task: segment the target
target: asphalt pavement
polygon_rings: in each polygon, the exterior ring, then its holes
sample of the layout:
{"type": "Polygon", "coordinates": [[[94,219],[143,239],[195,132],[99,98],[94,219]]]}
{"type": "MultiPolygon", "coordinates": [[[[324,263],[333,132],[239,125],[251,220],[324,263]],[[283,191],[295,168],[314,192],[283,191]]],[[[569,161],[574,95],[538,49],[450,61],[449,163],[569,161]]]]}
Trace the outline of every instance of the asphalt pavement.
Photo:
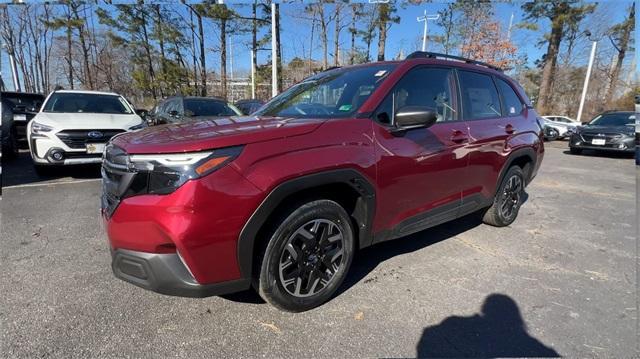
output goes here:
{"type": "Polygon", "coordinates": [[[621,156],[569,155],[564,142],[549,143],[542,169],[527,190],[529,196],[514,224],[504,229],[482,225],[474,215],[359,252],[341,293],[319,308],[300,314],[283,313],[264,303],[251,291],[220,297],[193,299],[171,297],[149,292],[112,277],[108,245],[99,214],[99,169],[94,166],[59,172],[45,179],[34,175],[27,153],[3,166],[4,186],[0,214],[0,357],[242,357],[409,357],[510,356],[637,357],[636,192],[636,169],[632,158],[621,156]]]}

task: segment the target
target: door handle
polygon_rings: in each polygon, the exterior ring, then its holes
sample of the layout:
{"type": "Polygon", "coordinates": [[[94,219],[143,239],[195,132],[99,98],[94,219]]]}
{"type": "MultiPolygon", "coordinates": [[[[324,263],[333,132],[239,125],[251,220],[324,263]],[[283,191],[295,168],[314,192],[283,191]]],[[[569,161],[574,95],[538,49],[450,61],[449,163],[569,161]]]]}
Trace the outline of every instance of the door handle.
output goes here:
{"type": "Polygon", "coordinates": [[[459,130],[454,130],[450,138],[451,141],[455,143],[462,143],[467,141],[468,139],[467,135],[463,132],[459,130]]]}
{"type": "Polygon", "coordinates": [[[515,129],[512,124],[507,124],[505,127],[505,131],[507,134],[511,134],[515,133],[515,129]]]}

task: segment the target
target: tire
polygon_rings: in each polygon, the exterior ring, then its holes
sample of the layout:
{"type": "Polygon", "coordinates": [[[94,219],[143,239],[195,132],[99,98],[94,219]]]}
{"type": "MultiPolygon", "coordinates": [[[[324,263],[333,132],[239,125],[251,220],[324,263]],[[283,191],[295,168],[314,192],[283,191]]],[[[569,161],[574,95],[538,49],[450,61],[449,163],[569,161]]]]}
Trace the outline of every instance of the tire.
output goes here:
{"type": "Polygon", "coordinates": [[[40,165],[34,164],[34,169],[36,173],[39,177],[47,177],[51,176],[54,172],[54,168],[50,166],[44,165],[40,165]]]}
{"type": "Polygon", "coordinates": [[[556,129],[552,128],[548,128],[548,129],[545,134],[545,139],[548,141],[554,141],[558,139],[559,137],[559,133],[556,129]]]}
{"type": "Polygon", "coordinates": [[[2,147],[2,155],[7,159],[12,159],[17,158],[19,154],[19,150],[17,140],[17,136],[14,128],[12,128],[8,138],[6,140],[2,147]]]}
{"type": "Polygon", "coordinates": [[[260,270],[257,285],[260,296],[268,303],[279,309],[292,312],[302,312],[323,304],[333,296],[345,278],[353,259],[355,245],[352,224],[347,212],[336,202],[329,200],[314,200],[303,205],[292,211],[270,231],[270,238],[266,248],[258,260],[260,270]]]}
{"type": "Polygon", "coordinates": [[[520,167],[516,166],[511,166],[505,175],[494,198],[493,204],[489,208],[484,214],[483,221],[486,224],[497,227],[502,227],[507,226],[514,222],[517,216],[524,197],[524,190],[525,182],[524,173],[520,167]]]}
{"type": "Polygon", "coordinates": [[[573,147],[570,147],[569,149],[571,154],[573,154],[578,155],[582,153],[582,149],[573,147]]]}

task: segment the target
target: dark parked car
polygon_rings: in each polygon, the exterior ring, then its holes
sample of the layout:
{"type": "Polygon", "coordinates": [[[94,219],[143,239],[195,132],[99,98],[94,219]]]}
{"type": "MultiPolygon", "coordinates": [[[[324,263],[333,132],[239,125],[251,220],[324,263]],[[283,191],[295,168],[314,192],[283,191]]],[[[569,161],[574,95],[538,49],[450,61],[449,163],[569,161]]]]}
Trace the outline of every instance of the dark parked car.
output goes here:
{"type": "Polygon", "coordinates": [[[278,95],[250,117],[223,118],[148,128],[114,137],[106,149],[103,164],[102,212],[113,256],[112,266],[115,276],[143,288],[171,295],[200,297],[246,290],[253,286],[267,302],[287,311],[304,311],[326,302],[341,285],[358,250],[377,243],[397,238],[479,211],[486,224],[505,227],[514,221],[525,198],[524,188],[535,177],[544,155],[542,123],[520,86],[500,70],[481,62],[419,51],[405,60],[365,64],[325,71],[309,78],[278,95]]]}
{"type": "Polygon", "coordinates": [[[237,116],[243,114],[236,108],[222,99],[210,97],[177,96],[165,99],[158,104],[153,115],[153,121],[156,125],[161,124],[176,123],[195,120],[221,118],[219,117],[237,116]]]}
{"type": "Polygon", "coordinates": [[[246,100],[241,100],[236,102],[235,105],[244,115],[249,115],[257,111],[264,103],[265,102],[257,99],[244,99],[246,100]]]}
{"type": "Polygon", "coordinates": [[[583,126],[578,127],[577,133],[573,134],[569,143],[570,153],[579,154],[586,149],[601,151],[617,151],[633,153],[635,150],[635,125],[636,113],[629,111],[613,111],[600,114],[587,124],[583,126]]]}
{"type": "Polygon", "coordinates": [[[0,99],[9,110],[4,111],[5,114],[2,119],[2,140],[3,154],[8,157],[15,156],[19,148],[27,148],[28,146],[26,135],[26,129],[27,125],[37,113],[44,102],[45,96],[41,94],[34,93],[12,92],[7,91],[0,93],[0,99]]]}

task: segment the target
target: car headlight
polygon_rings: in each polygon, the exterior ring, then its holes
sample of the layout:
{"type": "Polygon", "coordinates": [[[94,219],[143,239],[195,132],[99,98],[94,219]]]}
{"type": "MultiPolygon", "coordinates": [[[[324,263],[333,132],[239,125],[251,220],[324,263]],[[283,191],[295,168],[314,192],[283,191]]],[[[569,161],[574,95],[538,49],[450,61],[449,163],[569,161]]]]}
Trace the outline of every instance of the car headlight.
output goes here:
{"type": "Polygon", "coordinates": [[[32,120],[31,125],[31,132],[34,137],[46,137],[45,133],[51,132],[53,129],[52,127],[38,123],[32,120]]]}
{"type": "Polygon", "coordinates": [[[151,154],[131,155],[129,159],[129,168],[137,173],[130,189],[137,194],[145,193],[160,194],[167,194],[174,191],[189,180],[199,178],[207,175],[223,166],[237,157],[242,150],[242,146],[235,146],[211,151],[201,152],[165,154],[151,154]]]}

